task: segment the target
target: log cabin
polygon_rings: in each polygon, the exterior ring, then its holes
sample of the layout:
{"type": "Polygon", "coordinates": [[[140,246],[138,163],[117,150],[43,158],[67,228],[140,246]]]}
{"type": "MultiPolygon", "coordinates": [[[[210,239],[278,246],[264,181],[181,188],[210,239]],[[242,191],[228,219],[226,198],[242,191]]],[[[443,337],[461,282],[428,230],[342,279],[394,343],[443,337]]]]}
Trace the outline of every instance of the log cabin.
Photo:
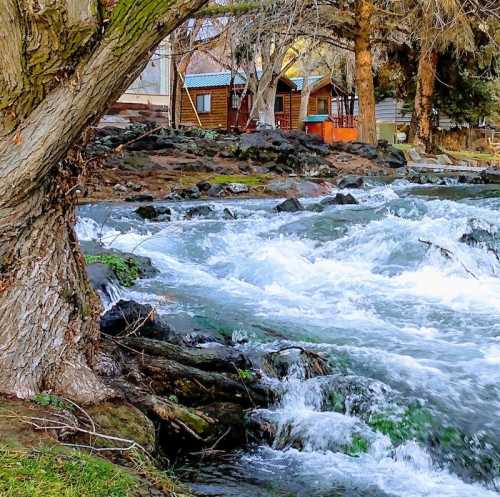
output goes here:
{"type": "MultiPolygon", "coordinates": [[[[242,130],[255,128],[255,122],[249,121],[252,99],[251,93],[243,96],[245,85],[244,77],[238,74],[232,78],[230,71],[216,73],[190,74],[186,75],[183,89],[180,121],[182,125],[215,129],[242,130]]],[[[346,92],[329,77],[313,76],[309,80],[312,87],[308,105],[308,116],[315,116],[309,120],[318,129],[317,122],[328,122],[330,128],[337,128],[337,139],[357,139],[357,118],[344,112],[346,92]],[[333,115],[333,107],[338,111],[333,115]]],[[[287,130],[298,128],[301,97],[304,79],[281,77],[278,83],[275,105],[275,115],[276,127],[287,130]]],[[[306,130],[308,126],[306,118],[306,130]]],[[[326,128],[322,124],[321,129],[326,128]]]]}

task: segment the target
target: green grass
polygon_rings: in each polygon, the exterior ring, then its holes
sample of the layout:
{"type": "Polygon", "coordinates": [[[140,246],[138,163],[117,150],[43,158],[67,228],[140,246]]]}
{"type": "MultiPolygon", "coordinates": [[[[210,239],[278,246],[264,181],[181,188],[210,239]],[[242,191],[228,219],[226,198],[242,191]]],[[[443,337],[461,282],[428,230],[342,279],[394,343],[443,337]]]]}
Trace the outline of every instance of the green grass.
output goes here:
{"type": "Polygon", "coordinates": [[[5,497],[132,497],[138,488],[138,481],[135,477],[108,461],[75,451],[59,451],[55,449],[27,450],[16,450],[0,447],[0,496],[5,497]]]}
{"type": "MultiPolygon", "coordinates": [[[[478,151],[463,150],[459,151],[445,150],[444,152],[448,155],[454,158],[459,159],[468,159],[480,161],[500,161],[500,155],[496,154],[486,153],[476,152],[478,151]]],[[[398,149],[403,151],[407,151],[414,147],[414,145],[405,143],[406,144],[395,144],[394,147],[398,149]]]]}
{"type": "Polygon", "coordinates": [[[208,179],[209,182],[213,184],[236,183],[240,183],[250,187],[256,187],[261,185],[267,181],[268,177],[265,175],[218,175],[208,179]]]}
{"type": "Polygon", "coordinates": [[[407,151],[414,147],[412,144],[403,143],[399,143],[392,146],[395,148],[403,151],[407,151]]]}
{"type": "Polygon", "coordinates": [[[132,287],[135,283],[136,279],[140,276],[140,272],[139,268],[134,260],[130,258],[125,259],[125,258],[115,255],[106,255],[84,255],[87,264],[98,263],[106,264],[112,269],[121,285],[125,287],[132,287]]]}
{"type": "Polygon", "coordinates": [[[455,158],[460,159],[468,159],[480,161],[500,161],[500,155],[497,155],[489,153],[483,153],[475,151],[469,151],[465,150],[461,151],[454,151],[446,150],[445,152],[449,155],[455,158]]]}

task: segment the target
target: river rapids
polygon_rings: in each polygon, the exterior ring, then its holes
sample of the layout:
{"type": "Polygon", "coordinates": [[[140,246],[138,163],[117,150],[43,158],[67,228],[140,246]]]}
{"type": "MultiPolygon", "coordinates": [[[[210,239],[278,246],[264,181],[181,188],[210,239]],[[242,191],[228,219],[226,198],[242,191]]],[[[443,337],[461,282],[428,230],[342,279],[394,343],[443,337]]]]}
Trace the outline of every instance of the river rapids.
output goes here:
{"type": "Polygon", "coordinates": [[[186,472],[184,479],[195,493],[204,496],[252,497],[491,497],[500,493],[500,190],[481,186],[415,186],[403,180],[387,185],[375,182],[353,193],[360,205],[315,207],[320,199],[303,199],[305,212],[276,214],[277,199],[205,201],[215,209],[212,216],[185,220],[182,214],[196,202],[160,203],[173,209],[172,222],[144,222],[134,214],[135,205],[117,204],[88,205],[80,207],[77,231],[81,240],[101,240],[108,246],[150,257],[160,274],[120,293],[124,297],[153,304],[160,312],[232,338],[243,351],[256,355],[294,345],[326,356],[332,374],[308,378],[299,355],[285,380],[267,379],[279,394],[279,401],[272,407],[255,411],[250,416],[274,426],[274,438],[263,440],[214,462],[206,461],[186,472]],[[229,220],[223,209],[230,209],[237,217],[229,220]]]}

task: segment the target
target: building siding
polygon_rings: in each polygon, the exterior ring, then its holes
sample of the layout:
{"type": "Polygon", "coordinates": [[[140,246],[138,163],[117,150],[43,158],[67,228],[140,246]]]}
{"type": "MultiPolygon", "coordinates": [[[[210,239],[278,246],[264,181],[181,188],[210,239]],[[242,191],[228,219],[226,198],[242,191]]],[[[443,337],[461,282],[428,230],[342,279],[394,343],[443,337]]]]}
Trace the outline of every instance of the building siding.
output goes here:
{"type": "MultiPolygon", "coordinates": [[[[193,103],[196,104],[196,98],[198,95],[211,94],[211,113],[198,113],[203,128],[227,128],[228,118],[228,109],[229,105],[228,100],[228,87],[218,87],[216,88],[202,88],[190,89],[189,92],[193,103]]],[[[182,93],[182,102],[180,123],[184,125],[188,125],[199,126],[198,120],[192,103],[185,88],[182,93]]]]}

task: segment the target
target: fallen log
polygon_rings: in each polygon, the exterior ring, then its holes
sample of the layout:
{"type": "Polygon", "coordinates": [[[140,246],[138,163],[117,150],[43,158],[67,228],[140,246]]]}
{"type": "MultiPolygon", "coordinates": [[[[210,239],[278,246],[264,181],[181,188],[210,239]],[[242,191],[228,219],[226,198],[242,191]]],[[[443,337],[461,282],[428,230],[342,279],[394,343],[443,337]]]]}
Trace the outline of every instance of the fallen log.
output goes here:
{"type": "Polygon", "coordinates": [[[156,356],[141,355],[137,357],[139,370],[147,376],[150,385],[157,394],[174,394],[185,403],[207,403],[215,400],[236,402],[248,407],[267,404],[272,397],[271,391],[259,383],[242,379],[235,368],[235,380],[221,373],[206,371],[171,360],[156,356]]]}
{"type": "Polygon", "coordinates": [[[139,352],[172,360],[185,365],[194,367],[208,371],[213,371],[235,373],[237,369],[247,369],[251,365],[244,355],[229,347],[219,345],[209,348],[182,347],[165,341],[161,341],[142,337],[131,337],[120,339],[114,339],[119,343],[126,345],[126,346],[139,352]]]}

